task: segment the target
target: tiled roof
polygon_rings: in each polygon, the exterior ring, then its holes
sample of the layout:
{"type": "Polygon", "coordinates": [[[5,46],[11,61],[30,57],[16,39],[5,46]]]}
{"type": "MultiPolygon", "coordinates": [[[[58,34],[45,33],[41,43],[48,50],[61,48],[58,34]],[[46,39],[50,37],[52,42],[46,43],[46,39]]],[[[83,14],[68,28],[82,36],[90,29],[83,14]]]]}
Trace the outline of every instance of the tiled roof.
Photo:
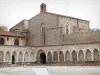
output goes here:
{"type": "Polygon", "coordinates": [[[49,12],[45,12],[45,13],[55,15],[63,17],[67,17],[80,20],[87,21],[89,20],[80,19],[75,17],[73,17],[64,15],[53,13],[49,12]]]}
{"type": "Polygon", "coordinates": [[[17,37],[25,37],[23,35],[19,35],[8,31],[0,31],[0,36],[4,36],[17,37]]]}

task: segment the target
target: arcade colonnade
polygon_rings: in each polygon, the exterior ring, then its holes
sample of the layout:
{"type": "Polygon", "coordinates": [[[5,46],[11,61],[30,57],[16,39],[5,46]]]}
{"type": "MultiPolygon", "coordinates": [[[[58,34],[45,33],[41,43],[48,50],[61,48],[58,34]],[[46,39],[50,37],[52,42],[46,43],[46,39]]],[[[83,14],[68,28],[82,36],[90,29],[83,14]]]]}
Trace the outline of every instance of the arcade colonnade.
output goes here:
{"type": "Polygon", "coordinates": [[[14,47],[10,46],[4,47],[6,46],[1,46],[0,53],[0,63],[7,63],[11,64],[12,62],[12,64],[17,63],[32,63],[36,62],[45,63],[49,62],[47,63],[58,62],[67,62],[65,63],[72,62],[77,62],[92,61],[100,61],[100,47],[99,49],[100,45],[98,44],[92,46],[90,45],[89,45],[82,47],[84,45],[78,46],[72,46],[74,47],[66,46],[58,46],[54,47],[56,46],[50,47],[52,46],[48,47],[35,47],[37,48],[33,47],[14,47]]]}

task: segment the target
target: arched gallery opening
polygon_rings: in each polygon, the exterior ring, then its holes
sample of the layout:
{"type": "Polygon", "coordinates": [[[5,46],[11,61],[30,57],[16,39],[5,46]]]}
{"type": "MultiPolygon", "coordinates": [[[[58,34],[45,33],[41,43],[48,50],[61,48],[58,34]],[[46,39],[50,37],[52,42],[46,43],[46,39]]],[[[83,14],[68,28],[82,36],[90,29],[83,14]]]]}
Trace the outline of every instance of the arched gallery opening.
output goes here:
{"type": "Polygon", "coordinates": [[[15,64],[16,62],[17,53],[14,51],[12,54],[12,64],[15,64]]]}
{"type": "Polygon", "coordinates": [[[18,57],[18,62],[23,62],[23,56],[22,52],[19,52],[18,57]]]}
{"type": "Polygon", "coordinates": [[[29,56],[28,52],[25,52],[24,57],[24,62],[29,62],[29,56]]]}
{"type": "Polygon", "coordinates": [[[48,56],[47,54],[48,58],[48,62],[52,62],[52,56],[51,52],[48,52],[48,56]]]}
{"type": "Polygon", "coordinates": [[[75,50],[72,52],[72,61],[75,62],[77,61],[77,54],[75,50]]]}
{"type": "Polygon", "coordinates": [[[62,51],[60,51],[59,54],[59,58],[60,62],[64,62],[64,55],[62,51]]]}
{"type": "Polygon", "coordinates": [[[5,56],[5,60],[6,62],[10,62],[10,57],[11,55],[9,51],[7,51],[5,56]]]}
{"type": "Polygon", "coordinates": [[[70,60],[70,55],[69,51],[66,51],[65,56],[66,63],[67,62],[71,61],[70,60]]]}
{"type": "Polygon", "coordinates": [[[5,40],[2,38],[0,38],[0,45],[4,45],[5,44],[5,40]]]}
{"type": "Polygon", "coordinates": [[[56,62],[58,61],[58,55],[56,51],[53,53],[53,61],[56,62]]]}
{"type": "Polygon", "coordinates": [[[89,49],[86,51],[86,61],[92,61],[91,52],[89,49]]]}
{"type": "Polygon", "coordinates": [[[79,61],[82,62],[84,61],[84,54],[82,50],[80,50],[79,53],[78,58],[79,56],[79,61]]]}
{"type": "Polygon", "coordinates": [[[14,44],[15,45],[19,45],[19,39],[15,39],[14,44]]]}
{"type": "Polygon", "coordinates": [[[94,61],[99,61],[99,51],[96,49],[94,49],[93,53],[94,61]]]}
{"type": "Polygon", "coordinates": [[[34,62],[34,54],[35,53],[31,52],[30,57],[30,62],[34,62]]]}

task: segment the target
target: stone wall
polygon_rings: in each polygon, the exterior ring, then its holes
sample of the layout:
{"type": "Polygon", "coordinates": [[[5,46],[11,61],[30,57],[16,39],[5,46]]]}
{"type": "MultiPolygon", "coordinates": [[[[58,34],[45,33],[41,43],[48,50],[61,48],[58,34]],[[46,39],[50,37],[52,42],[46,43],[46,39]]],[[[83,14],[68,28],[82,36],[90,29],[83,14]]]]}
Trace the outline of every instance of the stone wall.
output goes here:
{"type": "Polygon", "coordinates": [[[77,34],[64,35],[64,44],[76,44],[89,43],[99,43],[100,41],[100,32],[87,32],[89,33],[77,34]]]}
{"type": "Polygon", "coordinates": [[[11,28],[10,29],[11,32],[13,32],[19,34],[24,30],[28,29],[28,20],[23,20],[11,28]],[[16,31],[16,29],[18,29],[18,33],[16,31]]]}
{"type": "Polygon", "coordinates": [[[77,18],[69,17],[62,17],[64,16],[61,17],[60,15],[59,20],[59,26],[63,27],[63,34],[66,34],[66,26],[68,23],[68,27],[69,31],[68,29],[69,33],[69,34],[80,33],[78,32],[82,33],[90,31],[89,30],[89,21],[83,20],[77,18]]]}

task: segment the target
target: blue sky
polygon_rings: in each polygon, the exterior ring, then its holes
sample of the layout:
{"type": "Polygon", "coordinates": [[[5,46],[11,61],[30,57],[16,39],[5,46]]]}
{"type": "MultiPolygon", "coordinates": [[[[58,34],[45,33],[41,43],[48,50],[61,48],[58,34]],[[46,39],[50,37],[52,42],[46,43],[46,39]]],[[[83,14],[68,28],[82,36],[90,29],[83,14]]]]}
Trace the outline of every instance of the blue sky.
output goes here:
{"type": "Polygon", "coordinates": [[[100,20],[99,22],[100,14],[100,0],[0,0],[0,25],[2,25],[6,26],[10,28],[19,22],[24,19],[28,19],[27,20],[31,18],[32,17],[33,17],[40,12],[40,4],[42,3],[46,3],[47,5],[47,11],[50,12],[56,13],[59,14],[66,15],[79,18],[82,19],[89,20],[90,22],[90,27],[93,28],[99,28],[100,30],[100,20]]]}

